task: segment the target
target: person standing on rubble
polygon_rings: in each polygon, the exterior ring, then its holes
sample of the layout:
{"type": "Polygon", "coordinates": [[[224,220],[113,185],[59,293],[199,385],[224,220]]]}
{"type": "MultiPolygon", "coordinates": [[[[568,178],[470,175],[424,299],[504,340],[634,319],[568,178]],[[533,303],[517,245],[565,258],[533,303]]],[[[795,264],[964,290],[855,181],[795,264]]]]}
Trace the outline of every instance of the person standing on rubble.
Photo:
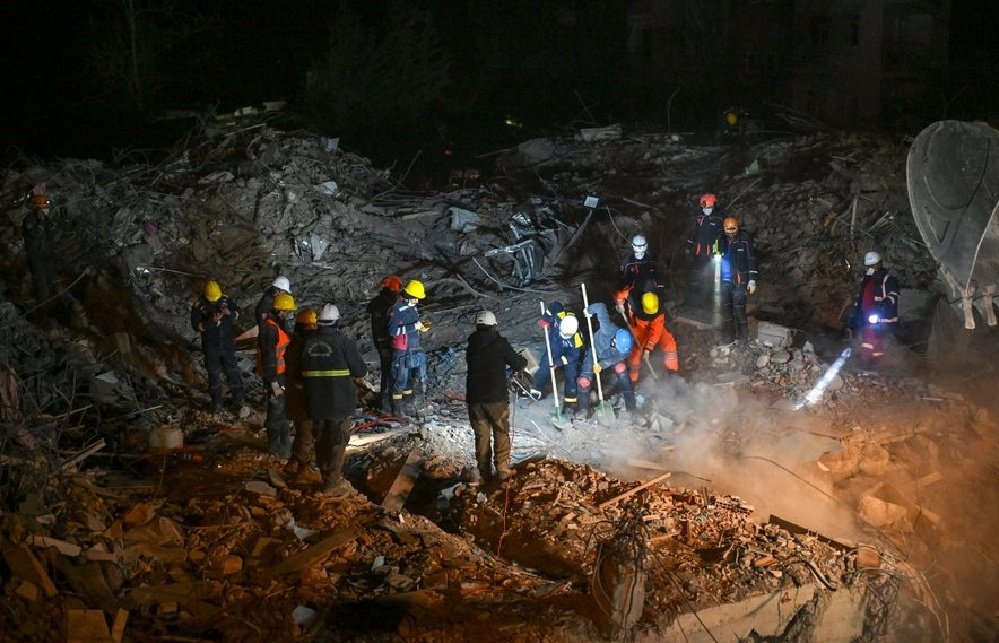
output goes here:
{"type": "Polygon", "coordinates": [[[279,294],[283,294],[292,295],[289,279],[284,276],[279,276],[273,280],[270,286],[266,289],[258,303],[255,310],[255,318],[258,325],[261,325],[272,309],[274,300],[279,294]]]}
{"type": "Polygon", "coordinates": [[[239,312],[235,302],[222,292],[219,282],[211,279],[205,285],[202,293],[191,309],[191,328],[200,334],[202,350],[204,355],[211,401],[211,413],[216,414],[222,413],[224,397],[223,371],[227,379],[234,409],[241,417],[245,417],[244,404],[244,391],[241,376],[235,353],[235,340],[234,323],[238,318],[239,312]]]}
{"type": "Polygon", "coordinates": [[[697,308],[710,306],[714,285],[714,266],[713,259],[722,231],[723,216],[717,203],[717,196],[712,193],[704,193],[699,200],[700,210],[694,221],[694,224],[687,241],[687,253],[689,257],[689,277],[688,291],[692,305],[697,308]]]}
{"type": "Polygon", "coordinates": [[[466,396],[470,424],[474,431],[476,460],[480,479],[487,484],[493,479],[493,466],[495,466],[495,480],[504,481],[513,474],[510,464],[511,451],[509,395],[507,386],[506,367],[515,373],[524,369],[528,364],[527,359],[514,351],[507,339],[498,333],[496,315],[490,311],[482,311],[476,314],[475,322],[476,330],[469,336],[466,354],[467,367],[466,396]]]}
{"type": "Polygon", "coordinates": [[[301,483],[316,482],[312,468],[314,463],[314,441],[313,422],[310,416],[304,388],[302,373],[302,350],[305,340],[317,329],[317,314],[314,310],[306,308],[297,313],[294,331],[286,351],[286,393],[285,410],[287,419],[294,423],[295,432],[292,443],[292,454],[285,466],[285,473],[294,477],[292,482],[301,483]]]}
{"type": "Polygon", "coordinates": [[[579,329],[579,321],[573,313],[566,310],[561,303],[556,301],[549,304],[538,324],[546,332],[551,355],[551,362],[548,361],[548,348],[543,351],[544,359],[534,377],[534,393],[542,400],[546,395],[545,390],[550,383],[552,364],[556,370],[562,369],[564,374],[563,393],[564,406],[575,409],[577,400],[579,370],[584,344],[579,329]]]}
{"type": "Polygon", "coordinates": [[[747,346],[749,339],[747,308],[748,295],[755,295],[757,284],[757,253],[751,236],[747,231],[740,229],[739,220],[733,216],[727,216],[723,221],[723,235],[719,242],[718,251],[721,257],[721,295],[722,315],[732,337],[740,346],[747,346]]]}
{"type": "Polygon", "coordinates": [[[389,333],[389,312],[398,300],[402,288],[401,279],[395,275],[388,275],[381,281],[379,293],[367,304],[367,313],[370,319],[371,329],[374,344],[380,359],[381,382],[380,391],[380,410],[384,413],[391,412],[392,357],[391,337],[389,333]]]}
{"type": "Polygon", "coordinates": [[[317,329],[304,340],[302,351],[302,373],[309,413],[314,425],[316,441],[316,457],[322,477],[322,494],[331,497],[341,497],[355,493],[354,488],[342,477],[353,417],[357,404],[357,392],[355,380],[367,374],[366,366],[355,343],[339,329],[340,313],[337,306],[326,303],[319,311],[317,329]]]}
{"type": "Polygon", "coordinates": [[[590,392],[595,378],[600,377],[603,371],[611,371],[616,378],[618,387],[624,398],[626,411],[633,413],[637,410],[635,393],[626,362],[634,347],[634,338],[629,330],[616,326],[612,321],[606,305],[602,303],[592,303],[584,312],[584,316],[597,318],[598,328],[593,334],[593,344],[598,360],[594,363],[591,351],[584,351],[583,359],[579,381],[579,410],[585,414],[586,420],[591,416],[590,403],[590,392]]]}
{"type": "Polygon", "coordinates": [[[651,370],[651,353],[657,346],[663,351],[663,367],[667,373],[677,374],[679,370],[676,340],[667,327],[665,315],[659,296],[651,291],[642,295],[640,309],[633,310],[629,320],[629,325],[634,335],[634,346],[628,358],[629,377],[632,383],[638,383],[643,360],[651,370]]]}
{"type": "Polygon", "coordinates": [[[291,445],[289,423],[285,413],[286,353],[291,339],[285,329],[286,319],[297,310],[293,296],[287,293],[279,293],[273,300],[271,310],[260,324],[258,339],[257,372],[263,378],[267,399],[267,411],[265,423],[270,453],[285,460],[291,455],[291,445]]]}
{"type": "Polygon", "coordinates": [[[424,393],[423,389],[426,373],[425,355],[422,349],[420,334],[430,330],[429,322],[422,322],[417,305],[426,295],[424,284],[420,280],[411,279],[400,294],[399,298],[389,311],[388,330],[392,352],[392,393],[390,404],[393,415],[405,414],[416,418],[417,412],[413,393],[424,393]]]}
{"type": "Polygon", "coordinates": [[[621,315],[625,315],[625,304],[629,295],[637,286],[643,290],[657,288],[659,283],[656,265],[654,260],[648,250],[648,242],[644,235],[638,234],[632,238],[632,251],[624,261],[621,266],[615,298],[616,309],[621,315]]]}
{"type": "Polygon", "coordinates": [[[45,305],[49,298],[54,269],[52,250],[52,222],[50,216],[51,202],[44,193],[35,193],[30,200],[30,209],[23,220],[22,227],[23,242],[29,270],[31,274],[36,308],[45,305]]]}
{"type": "Polygon", "coordinates": [[[853,309],[853,326],[859,329],[860,339],[860,359],[866,364],[871,364],[880,360],[885,354],[889,337],[897,326],[898,316],[899,285],[896,279],[884,267],[880,254],[874,250],[866,253],[864,259],[865,271],[853,309]]]}

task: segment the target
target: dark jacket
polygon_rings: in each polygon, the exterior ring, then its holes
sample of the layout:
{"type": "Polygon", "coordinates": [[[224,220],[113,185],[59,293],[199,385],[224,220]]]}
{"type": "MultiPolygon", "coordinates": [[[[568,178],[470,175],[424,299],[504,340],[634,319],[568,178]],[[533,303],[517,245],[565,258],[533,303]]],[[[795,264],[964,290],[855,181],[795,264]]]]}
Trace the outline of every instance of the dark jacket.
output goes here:
{"type": "Polygon", "coordinates": [[[398,294],[386,288],[382,288],[380,292],[368,303],[366,311],[370,318],[371,330],[374,343],[379,350],[388,349],[390,344],[389,323],[389,311],[399,299],[398,294]]]}
{"type": "Polygon", "coordinates": [[[515,352],[507,340],[493,327],[480,326],[469,336],[466,357],[467,364],[466,399],[467,403],[492,403],[509,401],[506,377],[507,365],[514,371],[523,370],[527,365],[527,360],[515,352]]]}
{"type": "Polygon", "coordinates": [[[296,324],[294,333],[286,350],[285,360],[286,364],[286,387],[285,414],[289,419],[297,422],[310,419],[308,411],[302,375],[302,349],[306,338],[315,331],[300,324],[296,324]]]}
{"type": "Polygon", "coordinates": [[[272,308],[275,294],[273,287],[268,287],[263,294],[255,309],[255,319],[258,325],[269,315],[272,308]]]}
{"type": "Polygon", "coordinates": [[[200,333],[202,348],[205,352],[213,350],[230,349],[234,348],[234,323],[238,317],[239,312],[235,302],[223,294],[216,302],[209,302],[202,294],[192,306],[191,313],[191,325],[193,330],[200,333]],[[216,321],[216,313],[221,313],[221,317],[216,321]]]}
{"type": "Polygon", "coordinates": [[[870,315],[877,315],[879,323],[891,324],[898,322],[898,309],[899,287],[896,278],[890,275],[886,269],[881,268],[872,275],[865,275],[861,282],[858,294],[855,300],[852,314],[851,327],[860,328],[870,324],[869,319],[870,315]],[[865,291],[868,287],[872,289],[870,296],[865,298],[865,291]]]}
{"type": "Polygon", "coordinates": [[[269,315],[259,326],[257,353],[257,371],[267,385],[275,381],[283,383],[285,379],[286,365],[286,352],[287,346],[290,342],[290,337],[281,325],[281,320],[275,315],[272,320],[269,315]]]}
{"type": "Polygon", "coordinates": [[[647,251],[641,260],[636,258],[634,252],[631,252],[622,264],[619,277],[619,288],[631,287],[650,288],[650,284],[659,285],[655,261],[647,251]]]}
{"type": "Polygon", "coordinates": [[[406,344],[406,348],[401,350],[417,351],[421,350],[420,341],[420,334],[416,327],[416,323],[420,321],[420,316],[417,306],[412,305],[405,299],[400,296],[389,311],[388,332],[391,340],[406,344]]]}
{"type": "Polygon", "coordinates": [[[357,391],[354,378],[363,377],[368,371],[355,343],[335,326],[321,326],[303,341],[301,361],[303,379],[309,413],[313,421],[336,420],[352,415],[357,405],[357,391]]]}
{"type": "Polygon", "coordinates": [[[25,217],[22,224],[22,230],[25,252],[29,260],[37,261],[51,259],[51,250],[52,222],[50,216],[46,215],[40,216],[37,211],[31,210],[25,217]]]}
{"type": "Polygon", "coordinates": [[[746,285],[749,281],[757,279],[757,268],[758,264],[755,246],[750,235],[747,231],[740,229],[733,240],[726,235],[722,235],[720,242],[720,247],[722,254],[722,270],[721,279],[737,285],[746,285]]]}
{"type": "Polygon", "coordinates": [[[722,222],[724,217],[716,206],[710,215],[699,214],[696,218],[693,228],[688,238],[688,244],[690,251],[693,256],[704,258],[710,258],[714,252],[714,245],[723,234],[722,222]]]}

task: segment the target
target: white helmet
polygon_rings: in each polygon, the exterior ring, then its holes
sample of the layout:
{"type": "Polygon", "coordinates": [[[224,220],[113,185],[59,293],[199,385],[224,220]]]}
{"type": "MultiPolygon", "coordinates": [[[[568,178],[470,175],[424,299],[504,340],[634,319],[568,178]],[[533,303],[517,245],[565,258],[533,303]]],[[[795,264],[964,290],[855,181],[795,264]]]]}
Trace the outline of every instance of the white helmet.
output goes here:
{"type": "Polygon", "coordinates": [[[495,315],[493,312],[487,310],[478,312],[475,319],[475,325],[482,325],[495,326],[497,322],[495,315]]]}
{"type": "Polygon", "coordinates": [[[865,254],[864,261],[864,266],[872,266],[877,264],[881,262],[881,258],[880,254],[875,251],[870,251],[865,254]]]}
{"type": "Polygon", "coordinates": [[[642,259],[648,248],[648,244],[644,235],[638,234],[633,237],[632,242],[632,247],[637,259],[642,259]]]}
{"type": "Polygon", "coordinates": [[[288,278],[284,276],[279,276],[273,280],[271,286],[278,289],[291,294],[290,283],[288,278]]]}
{"type": "Polygon", "coordinates": [[[559,326],[560,335],[564,338],[570,338],[578,331],[579,325],[578,319],[573,315],[568,315],[562,319],[559,326]]]}
{"type": "Polygon", "coordinates": [[[338,307],[333,304],[324,304],[320,310],[317,321],[321,324],[332,324],[340,320],[340,313],[338,307]]]}

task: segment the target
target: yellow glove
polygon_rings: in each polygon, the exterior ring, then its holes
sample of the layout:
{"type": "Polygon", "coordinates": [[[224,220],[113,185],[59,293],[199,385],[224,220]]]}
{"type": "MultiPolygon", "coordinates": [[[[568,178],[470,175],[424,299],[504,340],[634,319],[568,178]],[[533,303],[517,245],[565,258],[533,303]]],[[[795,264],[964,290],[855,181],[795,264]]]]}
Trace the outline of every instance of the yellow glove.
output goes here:
{"type": "Polygon", "coordinates": [[[416,329],[421,332],[425,332],[429,330],[430,328],[429,324],[421,321],[418,321],[415,325],[416,329]]]}
{"type": "Polygon", "coordinates": [[[593,368],[593,373],[597,375],[602,371],[602,368],[599,363],[595,362],[594,361],[593,368]]]}
{"type": "Polygon", "coordinates": [[[748,294],[752,295],[755,294],[756,290],[756,281],[751,279],[748,283],[748,294]]]}

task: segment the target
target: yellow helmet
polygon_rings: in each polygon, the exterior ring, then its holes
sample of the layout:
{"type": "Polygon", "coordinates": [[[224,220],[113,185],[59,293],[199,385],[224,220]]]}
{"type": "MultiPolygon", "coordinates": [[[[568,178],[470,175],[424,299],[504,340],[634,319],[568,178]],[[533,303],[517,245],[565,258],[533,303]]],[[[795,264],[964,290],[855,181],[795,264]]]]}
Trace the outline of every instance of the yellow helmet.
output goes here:
{"type": "Polygon", "coordinates": [[[405,294],[412,298],[421,299],[425,298],[426,294],[424,285],[421,281],[413,279],[407,283],[404,289],[405,294]]]}
{"type": "Polygon", "coordinates": [[[306,308],[299,312],[296,318],[296,323],[309,326],[314,326],[318,323],[316,311],[306,308]]]}
{"type": "Polygon", "coordinates": [[[655,314],[659,312],[659,297],[654,293],[648,292],[643,294],[641,300],[643,312],[646,314],[655,314]]]}
{"type": "Polygon", "coordinates": [[[205,297],[209,302],[213,303],[217,301],[221,298],[222,294],[221,288],[218,282],[214,280],[210,280],[205,285],[203,293],[205,297]]]}
{"type": "Polygon", "coordinates": [[[274,297],[272,308],[277,311],[290,312],[294,312],[297,308],[293,297],[287,293],[280,293],[274,297]]]}

